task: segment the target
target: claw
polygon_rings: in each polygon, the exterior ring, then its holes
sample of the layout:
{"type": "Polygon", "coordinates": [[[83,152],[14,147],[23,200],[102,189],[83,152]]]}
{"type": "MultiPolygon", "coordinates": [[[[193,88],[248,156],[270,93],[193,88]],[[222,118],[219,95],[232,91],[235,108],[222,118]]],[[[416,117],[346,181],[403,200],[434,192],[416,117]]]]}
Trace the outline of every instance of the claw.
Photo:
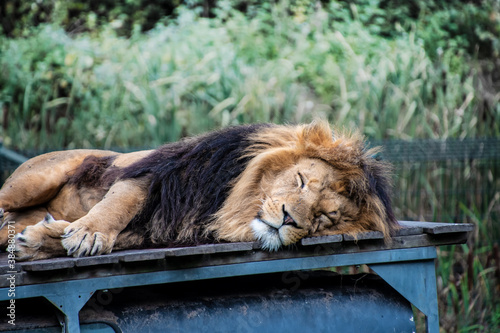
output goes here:
{"type": "MultiPolygon", "coordinates": [[[[72,248],[68,250],[68,255],[74,255],[76,252],[76,257],[81,257],[81,246],[85,239],[86,239],[87,235],[86,233],[83,238],[82,238],[80,242],[77,246],[73,246],[72,248]]],[[[73,232],[74,234],[74,231],[73,232]]]]}
{"type": "Polygon", "coordinates": [[[70,237],[78,231],[80,229],[73,228],[71,229],[65,233],[62,237],[64,240],[64,238],[68,238],[70,237]]]}
{"type": "Polygon", "coordinates": [[[97,234],[95,234],[94,237],[92,248],[90,255],[93,256],[97,254],[101,249],[101,246],[97,244],[97,234]]]}
{"type": "Polygon", "coordinates": [[[85,250],[78,253],[78,257],[83,257],[88,256],[88,249],[85,249],[85,250]]]}
{"type": "Polygon", "coordinates": [[[49,213],[47,213],[43,221],[45,223],[49,223],[47,224],[54,222],[55,222],[55,220],[51,214],[49,213]]]}
{"type": "Polygon", "coordinates": [[[18,233],[15,238],[16,240],[17,241],[21,243],[26,243],[27,239],[25,237],[22,233],[18,233]]]}

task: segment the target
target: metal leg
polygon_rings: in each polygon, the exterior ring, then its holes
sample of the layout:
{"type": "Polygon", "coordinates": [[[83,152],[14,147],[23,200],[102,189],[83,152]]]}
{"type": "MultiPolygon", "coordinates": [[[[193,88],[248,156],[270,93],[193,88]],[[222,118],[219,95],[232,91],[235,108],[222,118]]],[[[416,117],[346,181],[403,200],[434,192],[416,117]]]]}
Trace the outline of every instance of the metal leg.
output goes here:
{"type": "Polygon", "coordinates": [[[368,266],[374,271],[410,302],[426,315],[427,333],[439,333],[439,318],[435,269],[434,259],[431,260],[416,261],[406,262],[373,264],[368,266]]]}
{"type": "Polygon", "coordinates": [[[90,298],[93,295],[94,291],[86,293],[78,293],[62,295],[51,295],[43,296],[47,299],[53,304],[61,311],[64,316],[63,332],[68,333],[80,333],[79,312],[87,302],[90,298]]]}

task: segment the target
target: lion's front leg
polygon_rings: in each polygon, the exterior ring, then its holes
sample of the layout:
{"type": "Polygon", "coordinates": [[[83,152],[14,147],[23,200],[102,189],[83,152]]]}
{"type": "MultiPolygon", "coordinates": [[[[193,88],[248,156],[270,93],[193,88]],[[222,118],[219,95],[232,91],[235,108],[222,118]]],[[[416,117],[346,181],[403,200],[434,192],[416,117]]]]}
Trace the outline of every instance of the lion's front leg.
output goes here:
{"type": "Polygon", "coordinates": [[[22,261],[25,260],[34,260],[45,259],[60,256],[64,256],[66,252],[61,243],[61,237],[63,234],[65,228],[71,223],[64,221],[56,221],[49,213],[48,215],[41,221],[34,225],[29,226],[15,236],[15,240],[14,244],[17,258],[22,261]]]}
{"type": "Polygon", "coordinates": [[[112,250],[118,234],[123,230],[142,207],[147,194],[147,181],[134,179],[120,181],[113,185],[103,199],[98,203],[83,217],[70,224],[64,231],[62,243],[63,247],[67,250],[67,254],[77,257],[110,253],[112,250]]]}

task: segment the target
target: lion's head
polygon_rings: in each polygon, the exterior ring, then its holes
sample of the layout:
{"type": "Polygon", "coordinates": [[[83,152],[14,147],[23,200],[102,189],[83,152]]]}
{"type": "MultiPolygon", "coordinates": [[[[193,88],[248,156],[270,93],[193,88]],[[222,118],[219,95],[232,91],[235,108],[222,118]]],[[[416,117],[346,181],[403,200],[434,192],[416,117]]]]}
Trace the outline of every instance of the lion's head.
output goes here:
{"type": "Polygon", "coordinates": [[[390,207],[389,194],[389,166],[373,157],[377,150],[365,150],[363,138],[356,134],[342,134],[332,137],[332,132],[327,123],[314,123],[310,125],[295,127],[273,127],[255,134],[255,145],[249,150],[252,157],[246,169],[236,181],[225,203],[216,215],[217,219],[210,228],[221,240],[238,241],[258,238],[262,243],[263,248],[273,250],[292,244],[305,237],[338,234],[349,234],[354,236],[362,231],[382,231],[387,241],[397,226],[390,207]]]}
{"type": "Polygon", "coordinates": [[[254,235],[263,242],[263,247],[267,249],[274,249],[294,243],[306,236],[317,236],[338,233],[348,233],[352,228],[352,223],[358,219],[359,213],[359,207],[351,200],[342,194],[345,190],[340,188],[342,180],[340,173],[320,159],[304,158],[278,174],[272,179],[264,181],[261,185],[264,196],[261,207],[251,225],[254,235]]]}

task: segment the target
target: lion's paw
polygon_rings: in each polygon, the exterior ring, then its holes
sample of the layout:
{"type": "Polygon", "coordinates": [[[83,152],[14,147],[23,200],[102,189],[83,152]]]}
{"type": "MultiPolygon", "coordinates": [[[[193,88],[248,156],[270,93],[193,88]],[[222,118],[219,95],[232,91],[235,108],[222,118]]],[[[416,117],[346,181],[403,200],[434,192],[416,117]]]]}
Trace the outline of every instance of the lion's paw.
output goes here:
{"type": "Polygon", "coordinates": [[[67,250],[67,254],[76,257],[91,256],[110,253],[113,247],[114,241],[114,237],[110,237],[100,232],[93,232],[88,227],[82,226],[76,226],[70,225],[65,230],[62,242],[63,247],[67,250]]]}
{"type": "Polygon", "coordinates": [[[15,245],[16,258],[21,261],[45,259],[65,255],[61,243],[61,236],[64,229],[69,223],[65,221],[55,221],[49,213],[46,218],[34,225],[26,227],[21,233],[16,234],[15,239],[15,245]]]}
{"type": "Polygon", "coordinates": [[[35,226],[29,226],[23,230],[23,232],[16,234],[15,239],[15,247],[16,259],[21,261],[30,260],[35,260],[41,246],[40,238],[36,236],[36,232],[32,230],[35,226]],[[35,235],[34,238],[31,234],[35,235]]]}

